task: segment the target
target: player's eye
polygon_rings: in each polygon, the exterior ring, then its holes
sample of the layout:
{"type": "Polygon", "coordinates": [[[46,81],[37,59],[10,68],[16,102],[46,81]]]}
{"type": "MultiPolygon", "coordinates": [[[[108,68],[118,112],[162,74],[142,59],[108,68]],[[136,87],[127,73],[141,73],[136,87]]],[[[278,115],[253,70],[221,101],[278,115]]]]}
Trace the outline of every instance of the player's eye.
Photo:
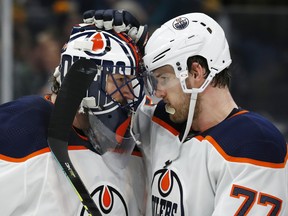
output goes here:
{"type": "Polygon", "coordinates": [[[169,82],[170,78],[168,75],[164,74],[157,77],[157,79],[158,83],[162,85],[165,85],[169,82]]]}

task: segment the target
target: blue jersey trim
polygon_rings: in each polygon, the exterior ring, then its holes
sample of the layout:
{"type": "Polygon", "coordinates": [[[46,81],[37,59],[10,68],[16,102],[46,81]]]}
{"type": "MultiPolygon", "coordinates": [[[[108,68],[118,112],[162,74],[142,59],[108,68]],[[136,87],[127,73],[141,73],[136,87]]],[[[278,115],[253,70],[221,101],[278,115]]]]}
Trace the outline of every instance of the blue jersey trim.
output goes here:
{"type": "Polygon", "coordinates": [[[204,137],[209,135],[215,140],[227,155],[234,157],[243,158],[247,158],[260,161],[274,163],[281,163],[285,162],[285,158],[287,154],[287,147],[286,142],[283,136],[277,128],[269,121],[263,117],[255,113],[251,112],[246,113],[237,115],[227,119],[222,122],[216,126],[201,134],[204,137]]]}

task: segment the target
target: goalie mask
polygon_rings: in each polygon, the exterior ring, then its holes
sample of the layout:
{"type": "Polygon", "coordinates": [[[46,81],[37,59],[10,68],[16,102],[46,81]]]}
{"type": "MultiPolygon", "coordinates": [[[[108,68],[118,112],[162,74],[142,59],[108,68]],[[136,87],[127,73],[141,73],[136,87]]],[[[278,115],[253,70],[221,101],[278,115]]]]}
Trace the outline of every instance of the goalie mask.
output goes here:
{"type": "Polygon", "coordinates": [[[88,90],[85,98],[83,98],[80,109],[89,118],[89,127],[85,127],[85,132],[94,148],[99,153],[105,158],[108,158],[109,164],[113,164],[119,165],[119,157],[126,155],[131,153],[135,145],[135,135],[131,135],[129,130],[130,120],[130,115],[134,112],[141,101],[144,94],[142,81],[139,77],[141,65],[139,52],[137,47],[127,35],[123,33],[117,33],[113,31],[100,31],[93,25],[85,24],[73,27],[69,40],[62,49],[61,60],[60,64],[54,75],[60,84],[72,64],[81,58],[91,59],[95,63],[97,70],[97,74],[88,90]],[[118,152],[117,155],[109,154],[112,152],[118,152]],[[117,158],[114,164],[112,158],[117,158]]]}

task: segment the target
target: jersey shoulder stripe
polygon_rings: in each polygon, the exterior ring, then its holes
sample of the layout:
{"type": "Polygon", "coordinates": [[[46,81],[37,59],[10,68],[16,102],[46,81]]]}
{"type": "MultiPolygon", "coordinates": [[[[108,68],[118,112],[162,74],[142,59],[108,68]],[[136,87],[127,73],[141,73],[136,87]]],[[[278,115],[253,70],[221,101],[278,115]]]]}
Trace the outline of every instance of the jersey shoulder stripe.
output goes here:
{"type": "Polygon", "coordinates": [[[201,134],[203,138],[208,140],[227,160],[236,160],[240,162],[243,160],[253,161],[259,165],[264,165],[282,167],[287,162],[287,145],[284,137],[280,132],[273,124],[263,117],[253,112],[240,112],[225,120],[213,128],[212,128],[201,134]]]}
{"type": "MultiPolygon", "coordinates": [[[[50,152],[50,149],[47,142],[47,130],[53,105],[52,103],[40,96],[26,96],[10,102],[0,105],[0,159],[12,162],[23,162],[38,155],[50,152]]],[[[72,130],[69,139],[69,150],[76,150],[87,149],[87,140],[80,138],[74,130],[72,130]]]]}
{"type": "Polygon", "coordinates": [[[10,157],[17,158],[22,158],[32,153],[45,148],[47,145],[46,136],[47,138],[47,129],[49,122],[50,114],[52,110],[53,104],[42,97],[34,95],[36,96],[26,96],[10,102],[1,105],[0,108],[0,154],[10,157]]]}

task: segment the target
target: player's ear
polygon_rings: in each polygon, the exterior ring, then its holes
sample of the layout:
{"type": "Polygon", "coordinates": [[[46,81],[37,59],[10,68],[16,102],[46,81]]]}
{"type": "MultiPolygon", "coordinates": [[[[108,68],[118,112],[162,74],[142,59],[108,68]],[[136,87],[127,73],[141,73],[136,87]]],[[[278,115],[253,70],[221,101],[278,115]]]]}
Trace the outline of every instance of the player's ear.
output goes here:
{"type": "Polygon", "coordinates": [[[197,79],[201,79],[205,77],[205,69],[197,62],[193,62],[190,68],[191,68],[189,72],[193,77],[193,78],[197,80],[197,79]]]}
{"type": "Polygon", "coordinates": [[[201,66],[202,65],[197,62],[192,62],[191,65],[189,72],[189,79],[187,81],[190,83],[186,85],[194,88],[198,88],[202,85],[206,78],[205,77],[205,68],[201,66]]]}

